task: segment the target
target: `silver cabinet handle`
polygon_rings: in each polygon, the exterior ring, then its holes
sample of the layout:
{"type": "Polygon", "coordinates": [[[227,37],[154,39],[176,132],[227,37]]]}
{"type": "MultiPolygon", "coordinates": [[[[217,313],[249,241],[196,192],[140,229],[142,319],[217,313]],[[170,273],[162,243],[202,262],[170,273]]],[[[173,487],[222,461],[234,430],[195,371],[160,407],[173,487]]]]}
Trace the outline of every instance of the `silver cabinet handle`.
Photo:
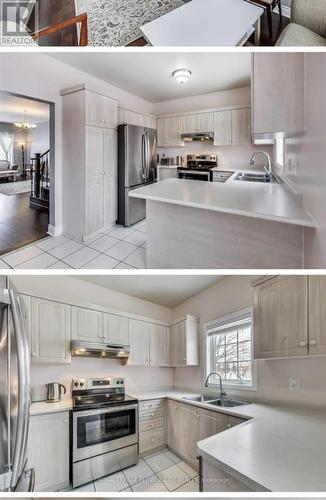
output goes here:
{"type": "Polygon", "coordinates": [[[315,340],[311,340],[309,343],[310,346],[316,346],[317,345],[317,341],[315,340]]]}
{"type": "Polygon", "coordinates": [[[300,341],[299,343],[299,347],[306,347],[307,343],[304,341],[300,341]]]}

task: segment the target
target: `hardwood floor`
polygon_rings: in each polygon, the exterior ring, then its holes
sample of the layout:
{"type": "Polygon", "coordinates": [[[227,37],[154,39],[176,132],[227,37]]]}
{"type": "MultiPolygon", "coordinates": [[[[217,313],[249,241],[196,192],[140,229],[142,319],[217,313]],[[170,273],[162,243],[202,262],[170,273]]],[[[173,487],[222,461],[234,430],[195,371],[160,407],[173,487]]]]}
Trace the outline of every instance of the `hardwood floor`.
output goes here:
{"type": "Polygon", "coordinates": [[[29,207],[29,193],[8,196],[0,194],[0,255],[17,249],[40,239],[47,235],[48,221],[48,213],[34,210],[29,207]]]}

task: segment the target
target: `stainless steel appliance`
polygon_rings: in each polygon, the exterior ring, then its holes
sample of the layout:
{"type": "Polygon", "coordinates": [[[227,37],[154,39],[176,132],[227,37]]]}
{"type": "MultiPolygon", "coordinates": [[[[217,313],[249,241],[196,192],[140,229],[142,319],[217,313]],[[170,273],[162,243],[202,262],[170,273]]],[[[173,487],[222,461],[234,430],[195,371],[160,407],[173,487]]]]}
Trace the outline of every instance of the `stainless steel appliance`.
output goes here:
{"type": "Polygon", "coordinates": [[[71,343],[71,355],[75,357],[83,357],[102,358],[100,359],[107,358],[116,359],[120,360],[122,364],[126,364],[128,360],[130,353],[130,345],[110,344],[106,343],[82,341],[78,340],[72,340],[71,343]]]}
{"type": "Polygon", "coordinates": [[[47,393],[47,397],[46,401],[49,403],[62,401],[61,400],[62,391],[65,395],[66,391],[66,390],[65,386],[57,382],[54,382],[46,384],[47,393]]]}
{"type": "Polygon", "coordinates": [[[138,400],[125,394],[124,379],[120,378],[104,379],[77,379],[72,381],[73,416],[72,435],[72,478],[73,488],[135,464],[138,460],[138,400]]]}
{"type": "Polygon", "coordinates": [[[13,491],[33,491],[35,478],[34,469],[26,470],[27,462],[27,443],[29,424],[30,401],[29,366],[29,353],[28,344],[24,329],[24,305],[17,293],[6,277],[0,276],[0,491],[4,492],[13,491]]]}
{"type": "Polygon", "coordinates": [[[214,141],[214,132],[197,132],[195,133],[185,133],[181,134],[181,138],[183,142],[208,142],[213,143],[214,141]]]}
{"type": "Polygon", "coordinates": [[[217,166],[217,155],[187,155],[187,163],[186,167],[178,167],[178,175],[180,179],[189,179],[207,181],[212,181],[212,169],[217,166]]]}
{"type": "Polygon", "coordinates": [[[146,204],[145,200],[130,198],[128,195],[131,190],[157,181],[157,135],[156,130],[132,125],[123,124],[118,126],[118,223],[127,226],[132,225],[146,217],[146,204]]]}

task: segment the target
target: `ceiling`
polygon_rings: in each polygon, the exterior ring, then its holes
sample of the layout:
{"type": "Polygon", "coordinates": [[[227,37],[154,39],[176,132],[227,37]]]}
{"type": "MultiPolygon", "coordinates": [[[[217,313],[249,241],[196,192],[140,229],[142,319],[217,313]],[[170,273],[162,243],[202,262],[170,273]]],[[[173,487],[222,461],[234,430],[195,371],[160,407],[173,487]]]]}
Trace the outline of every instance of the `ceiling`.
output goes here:
{"type": "Polygon", "coordinates": [[[0,122],[12,123],[22,121],[24,114],[24,110],[27,110],[26,120],[38,123],[49,121],[49,106],[48,104],[5,93],[0,92],[0,122]]]}
{"type": "Polygon", "coordinates": [[[131,276],[123,276],[83,276],[78,278],[96,285],[123,293],[167,307],[171,308],[175,307],[187,299],[221,279],[222,276],[191,276],[187,275],[183,276],[156,275],[144,276],[135,275],[131,276]]]}
{"type": "Polygon", "coordinates": [[[146,100],[155,103],[179,98],[199,95],[246,86],[250,85],[250,71],[251,53],[177,52],[148,52],[143,50],[142,52],[70,52],[53,53],[49,55],[68,64],[146,100]],[[172,76],[173,70],[184,68],[192,70],[192,77],[186,84],[180,85],[172,76]]]}

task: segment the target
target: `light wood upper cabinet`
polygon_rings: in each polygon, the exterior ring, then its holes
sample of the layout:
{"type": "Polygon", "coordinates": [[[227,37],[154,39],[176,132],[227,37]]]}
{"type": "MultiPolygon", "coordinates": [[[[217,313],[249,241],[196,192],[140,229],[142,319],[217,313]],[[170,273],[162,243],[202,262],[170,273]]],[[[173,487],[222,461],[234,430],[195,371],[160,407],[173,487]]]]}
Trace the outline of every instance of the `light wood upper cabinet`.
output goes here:
{"type": "Polygon", "coordinates": [[[170,348],[170,329],[166,326],[155,324],[150,324],[149,334],[150,352],[150,366],[169,366],[170,358],[169,360],[170,348]]]}
{"type": "Polygon", "coordinates": [[[76,307],[72,307],[71,311],[72,321],[72,339],[76,340],[80,340],[98,342],[102,342],[102,332],[103,328],[102,313],[100,312],[84,308],[76,307]]]}
{"type": "Polygon", "coordinates": [[[149,323],[142,321],[131,319],[129,319],[129,337],[131,349],[131,355],[130,353],[129,363],[135,365],[142,365],[144,366],[149,365],[149,336],[150,328],[149,323]]]}
{"type": "Polygon", "coordinates": [[[110,314],[103,313],[103,341],[107,343],[129,345],[129,319],[126,317],[110,314]]]}
{"type": "Polygon", "coordinates": [[[32,363],[66,364],[71,362],[70,349],[71,328],[70,319],[70,313],[71,309],[69,305],[32,297],[31,327],[32,337],[32,363]]]}
{"type": "Polygon", "coordinates": [[[250,108],[244,108],[232,110],[231,114],[232,120],[232,145],[246,145],[251,144],[251,112],[250,108]]]}
{"type": "Polygon", "coordinates": [[[171,117],[171,121],[172,135],[172,145],[175,146],[184,146],[184,144],[181,138],[182,130],[182,117],[171,117]]]}
{"type": "Polygon", "coordinates": [[[271,134],[280,133],[289,134],[300,133],[305,130],[305,70],[304,53],[257,53],[253,54],[252,84],[253,122],[253,134],[271,134]]]}
{"type": "Polygon", "coordinates": [[[303,276],[278,276],[255,286],[254,287],[253,295],[254,311],[253,315],[254,321],[254,350],[255,358],[273,358],[305,355],[308,351],[308,330],[307,307],[307,278],[303,276]]]}
{"type": "Polygon", "coordinates": [[[151,128],[156,129],[157,127],[157,122],[156,118],[149,115],[145,115],[134,111],[119,107],[118,110],[118,120],[119,124],[126,124],[139,126],[151,128]]]}
{"type": "Polygon", "coordinates": [[[165,118],[159,118],[158,121],[158,127],[157,134],[158,146],[172,146],[172,132],[171,119],[172,118],[169,117],[165,118]]]}
{"type": "Polygon", "coordinates": [[[59,413],[50,413],[43,415],[35,415],[31,416],[30,421],[28,439],[28,467],[35,469],[35,491],[55,491],[69,487],[69,470],[70,466],[69,453],[69,441],[70,437],[69,426],[69,412],[61,412],[59,413]]]}
{"type": "Polygon", "coordinates": [[[116,128],[118,121],[118,114],[117,101],[116,101],[105,96],[91,91],[85,90],[86,110],[86,124],[91,126],[105,128],[116,128]]]}
{"type": "Polygon", "coordinates": [[[232,145],[232,111],[219,111],[214,113],[214,146],[225,145],[232,145]]]}
{"type": "Polygon", "coordinates": [[[181,133],[192,133],[197,131],[197,116],[196,114],[192,114],[190,115],[184,115],[180,117],[181,121],[181,133]]]}
{"type": "Polygon", "coordinates": [[[326,300],[326,276],[309,276],[309,347],[308,349],[310,354],[326,354],[326,306],[325,308],[326,300]]]}
{"type": "Polygon", "coordinates": [[[214,130],[214,112],[207,112],[203,113],[199,113],[197,116],[197,131],[202,132],[213,132],[214,130]]]}
{"type": "Polygon", "coordinates": [[[170,347],[170,354],[171,366],[178,366],[197,365],[199,364],[198,343],[198,319],[192,316],[187,315],[185,320],[183,320],[171,326],[170,347]]]}

